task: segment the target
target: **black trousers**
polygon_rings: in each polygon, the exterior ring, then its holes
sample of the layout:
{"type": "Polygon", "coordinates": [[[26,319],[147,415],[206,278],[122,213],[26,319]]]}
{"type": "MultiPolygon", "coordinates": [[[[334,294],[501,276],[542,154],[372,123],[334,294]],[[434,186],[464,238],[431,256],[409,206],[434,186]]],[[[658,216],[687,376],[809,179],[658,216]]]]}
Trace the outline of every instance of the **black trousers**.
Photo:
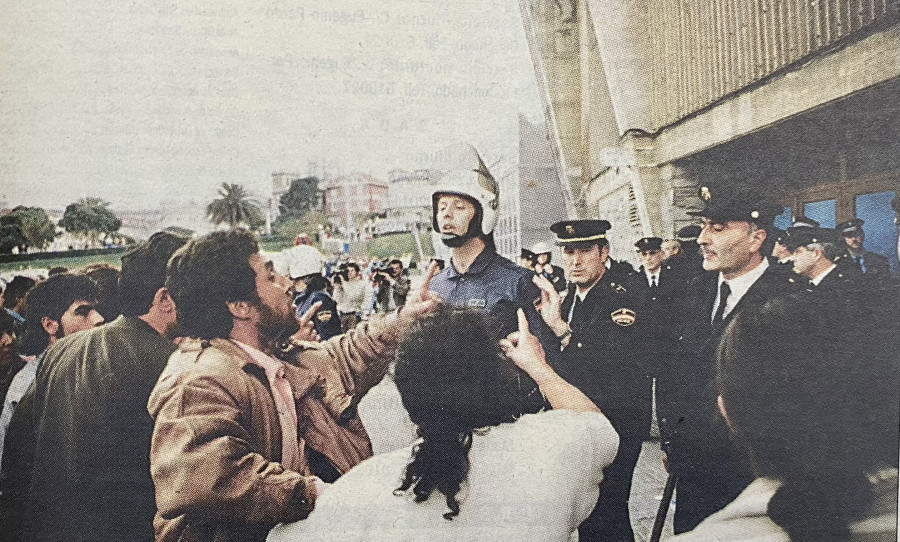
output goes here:
{"type": "Polygon", "coordinates": [[[579,542],[633,542],[634,538],[628,505],[631,489],[634,469],[639,457],[643,440],[641,436],[628,436],[622,435],[620,439],[619,449],[616,457],[612,464],[604,470],[604,478],[600,485],[600,491],[598,501],[590,516],[579,527],[579,542]]]}

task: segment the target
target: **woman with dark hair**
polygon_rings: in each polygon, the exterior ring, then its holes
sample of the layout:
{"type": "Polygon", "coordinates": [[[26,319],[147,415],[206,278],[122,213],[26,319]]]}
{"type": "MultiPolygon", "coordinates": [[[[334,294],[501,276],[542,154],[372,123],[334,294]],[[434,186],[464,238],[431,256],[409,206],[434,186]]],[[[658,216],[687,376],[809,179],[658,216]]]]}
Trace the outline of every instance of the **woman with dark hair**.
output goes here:
{"type": "Polygon", "coordinates": [[[346,473],[317,500],[314,512],[305,520],[276,527],[269,535],[269,542],[310,540],[375,541],[406,540],[566,541],[596,504],[603,469],[613,461],[618,447],[618,435],[593,402],[551,370],[536,337],[529,332],[524,312],[518,310],[519,330],[498,344],[483,312],[445,306],[412,326],[398,348],[395,380],[404,405],[418,429],[419,440],[411,447],[375,456],[346,473]],[[534,379],[554,411],[523,415],[515,365],[534,379]]]}
{"type": "Polygon", "coordinates": [[[895,333],[872,333],[881,327],[844,308],[789,298],[767,302],[762,308],[744,310],[729,324],[719,348],[719,406],[733,432],[748,448],[758,477],[731,503],[690,532],[670,539],[679,542],[719,540],[764,542],[897,541],[897,511],[898,381],[897,351],[882,340],[897,342],[895,333]]]}

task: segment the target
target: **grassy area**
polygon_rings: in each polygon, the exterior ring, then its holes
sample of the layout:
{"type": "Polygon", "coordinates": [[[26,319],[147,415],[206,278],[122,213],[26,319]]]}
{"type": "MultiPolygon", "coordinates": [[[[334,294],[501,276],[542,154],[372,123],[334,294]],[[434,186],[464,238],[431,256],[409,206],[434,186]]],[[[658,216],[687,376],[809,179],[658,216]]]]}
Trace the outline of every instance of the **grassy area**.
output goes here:
{"type": "Polygon", "coordinates": [[[41,259],[24,262],[20,262],[0,263],[0,272],[13,271],[28,269],[48,269],[54,267],[61,266],[72,270],[96,263],[109,263],[119,267],[122,253],[114,254],[102,254],[67,258],[45,259],[41,259]]]}
{"type": "MultiPolygon", "coordinates": [[[[413,234],[411,233],[399,233],[395,234],[387,235],[369,241],[366,246],[366,251],[370,256],[378,258],[398,257],[404,254],[410,254],[414,255],[414,259],[418,259],[418,252],[413,234]]],[[[422,247],[426,257],[433,257],[433,249],[431,245],[430,238],[427,234],[421,234],[422,247]]]]}

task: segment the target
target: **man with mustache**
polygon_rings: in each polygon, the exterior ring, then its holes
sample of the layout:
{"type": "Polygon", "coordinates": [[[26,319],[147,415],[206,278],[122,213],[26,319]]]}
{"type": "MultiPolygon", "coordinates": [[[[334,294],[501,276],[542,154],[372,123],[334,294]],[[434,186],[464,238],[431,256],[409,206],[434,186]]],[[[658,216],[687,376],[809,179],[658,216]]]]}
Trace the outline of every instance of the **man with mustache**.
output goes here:
{"type": "Polygon", "coordinates": [[[702,252],[704,273],[692,281],[681,311],[682,318],[676,353],[661,367],[657,385],[659,427],[668,468],[678,479],[678,499],[673,526],[676,533],[691,530],[701,521],[733,500],[753,478],[750,466],[729,437],[728,430],[717,409],[715,353],[724,330],[737,311],[748,305],[786,294],[795,289],[794,284],[772,268],[762,252],[767,233],[780,209],[747,192],[735,191],[714,197],[708,187],[701,187],[701,197],[705,202],[705,209],[690,214],[703,218],[702,229],[697,240],[702,252]]]}

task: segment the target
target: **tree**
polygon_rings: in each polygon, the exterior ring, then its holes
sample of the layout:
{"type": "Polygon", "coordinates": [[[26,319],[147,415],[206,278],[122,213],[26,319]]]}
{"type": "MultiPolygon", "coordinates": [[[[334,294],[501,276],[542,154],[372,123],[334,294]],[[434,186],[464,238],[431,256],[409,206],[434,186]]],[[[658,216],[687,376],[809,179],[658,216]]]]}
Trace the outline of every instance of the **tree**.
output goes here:
{"type": "Polygon", "coordinates": [[[18,248],[20,252],[24,251],[27,240],[22,232],[21,227],[17,220],[13,217],[7,215],[0,218],[0,253],[11,253],[13,249],[18,248]]]}
{"type": "Polygon", "coordinates": [[[46,213],[43,209],[36,207],[17,206],[6,217],[12,217],[17,220],[22,233],[26,240],[25,250],[31,247],[42,249],[46,249],[56,236],[56,227],[49,219],[46,213]]]}
{"type": "Polygon", "coordinates": [[[99,244],[101,238],[118,231],[122,224],[120,219],[109,209],[109,203],[99,198],[90,197],[82,199],[66,207],[63,217],[59,223],[66,231],[87,238],[90,243],[95,245],[99,244]]]}
{"type": "Polygon", "coordinates": [[[227,223],[232,230],[243,224],[251,226],[265,220],[257,203],[250,199],[249,195],[242,185],[223,182],[218,192],[220,197],[211,202],[207,208],[207,218],[216,225],[227,223]]]}
{"type": "Polygon", "coordinates": [[[308,212],[316,209],[318,205],[318,187],[319,179],[313,176],[292,180],[291,184],[287,192],[280,197],[279,202],[279,209],[280,215],[278,221],[284,221],[294,219],[301,218],[308,212]]]}

